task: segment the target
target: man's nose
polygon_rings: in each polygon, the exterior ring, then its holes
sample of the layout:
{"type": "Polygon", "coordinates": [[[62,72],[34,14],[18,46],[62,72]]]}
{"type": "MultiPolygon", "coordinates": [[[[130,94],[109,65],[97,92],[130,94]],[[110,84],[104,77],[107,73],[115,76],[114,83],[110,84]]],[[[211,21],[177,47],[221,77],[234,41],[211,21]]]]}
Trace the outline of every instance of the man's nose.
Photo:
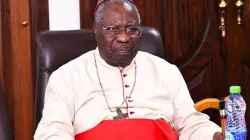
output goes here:
{"type": "Polygon", "coordinates": [[[125,43],[129,41],[129,37],[126,32],[125,30],[122,30],[120,35],[118,35],[117,40],[117,41],[125,43]]]}

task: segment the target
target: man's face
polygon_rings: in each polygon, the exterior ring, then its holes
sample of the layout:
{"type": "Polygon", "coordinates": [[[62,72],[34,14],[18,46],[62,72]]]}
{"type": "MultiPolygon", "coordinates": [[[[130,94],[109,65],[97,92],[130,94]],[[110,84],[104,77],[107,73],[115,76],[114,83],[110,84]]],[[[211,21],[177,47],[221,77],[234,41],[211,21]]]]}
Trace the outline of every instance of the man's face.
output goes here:
{"type": "Polygon", "coordinates": [[[115,3],[111,3],[105,6],[103,13],[103,19],[102,19],[100,24],[94,24],[94,29],[96,33],[96,38],[101,57],[109,64],[113,66],[125,67],[128,66],[136,55],[139,49],[139,37],[134,37],[127,34],[125,30],[123,30],[117,35],[110,35],[107,30],[103,29],[103,27],[112,26],[124,27],[124,28],[128,27],[139,26],[139,23],[136,11],[132,9],[133,8],[128,6],[130,5],[123,5],[115,3]]]}

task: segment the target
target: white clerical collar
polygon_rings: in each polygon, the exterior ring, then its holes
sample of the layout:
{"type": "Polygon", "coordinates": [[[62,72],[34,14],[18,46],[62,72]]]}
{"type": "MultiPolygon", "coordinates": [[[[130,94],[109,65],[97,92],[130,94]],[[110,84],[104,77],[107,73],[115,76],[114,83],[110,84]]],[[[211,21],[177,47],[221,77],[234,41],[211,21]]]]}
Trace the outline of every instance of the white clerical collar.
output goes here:
{"type": "Polygon", "coordinates": [[[115,67],[107,63],[106,62],[100,55],[98,47],[97,47],[94,53],[95,57],[96,57],[96,61],[103,65],[104,66],[108,68],[116,70],[120,70],[123,69],[123,71],[127,71],[128,70],[134,66],[136,56],[134,59],[133,57],[133,59],[130,64],[131,65],[129,65],[124,68],[119,67],[115,67]]]}

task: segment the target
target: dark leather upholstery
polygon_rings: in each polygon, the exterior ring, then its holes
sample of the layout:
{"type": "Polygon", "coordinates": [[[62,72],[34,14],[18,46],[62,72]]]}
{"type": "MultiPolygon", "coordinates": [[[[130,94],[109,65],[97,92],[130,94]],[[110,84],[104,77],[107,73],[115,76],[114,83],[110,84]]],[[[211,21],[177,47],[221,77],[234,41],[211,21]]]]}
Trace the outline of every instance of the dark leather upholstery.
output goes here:
{"type": "MultiPolygon", "coordinates": [[[[34,124],[35,124],[34,128],[36,128],[42,116],[42,112],[44,101],[44,94],[45,90],[50,74],[62,65],[75,58],[87,52],[96,48],[96,43],[94,35],[93,30],[78,30],[74,31],[49,31],[41,32],[37,37],[38,50],[37,59],[37,78],[35,98],[35,120],[34,124]]],[[[143,27],[144,29],[143,33],[141,37],[141,51],[145,51],[160,57],[164,59],[164,52],[161,38],[159,33],[156,29],[149,27],[143,27]]]]}
{"type": "Polygon", "coordinates": [[[10,140],[12,139],[12,135],[11,130],[10,123],[7,110],[7,106],[6,102],[7,103],[5,99],[4,98],[4,94],[2,93],[2,89],[1,80],[0,83],[0,140],[10,140]]]}

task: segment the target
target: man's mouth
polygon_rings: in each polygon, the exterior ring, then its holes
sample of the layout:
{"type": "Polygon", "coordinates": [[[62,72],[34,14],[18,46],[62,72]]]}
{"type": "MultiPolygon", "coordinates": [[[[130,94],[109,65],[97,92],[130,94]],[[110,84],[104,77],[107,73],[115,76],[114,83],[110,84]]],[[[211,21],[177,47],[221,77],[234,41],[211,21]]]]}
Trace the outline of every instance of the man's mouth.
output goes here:
{"type": "Polygon", "coordinates": [[[116,52],[121,53],[131,53],[133,51],[133,47],[130,47],[126,46],[124,47],[120,47],[120,48],[115,50],[116,52]]]}

